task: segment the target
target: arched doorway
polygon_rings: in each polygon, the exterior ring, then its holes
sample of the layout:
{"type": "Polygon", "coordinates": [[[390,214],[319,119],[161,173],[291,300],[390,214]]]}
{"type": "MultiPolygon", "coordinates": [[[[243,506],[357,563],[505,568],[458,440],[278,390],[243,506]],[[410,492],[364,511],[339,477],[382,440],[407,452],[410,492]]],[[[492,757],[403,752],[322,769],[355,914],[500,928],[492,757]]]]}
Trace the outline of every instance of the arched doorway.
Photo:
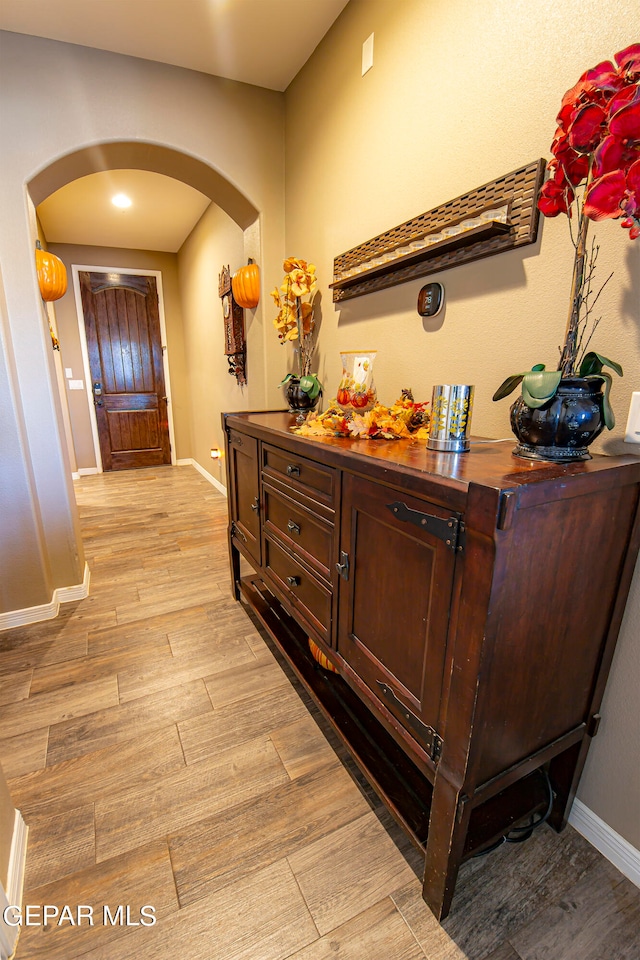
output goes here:
{"type": "MultiPolygon", "coordinates": [[[[206,196],[237,233],[232,246],[236,259],[239,255],[244,263],[250,257],[260,262],[260,222],[257,209],[232,183],[209,165],[198,159],[158,144],[118,142],[84,148],[59,158],[33,178],[29,184],[30,194],[35,205],[73,181],[103,172],[142,170],[162,175],[157,178],[169,184],[167,177],[182,181],[206,196]]],[[[89,365],[84,361],[84,380],[59,378],[64,407],[66,402],[70,406],[72,457],[81,473],[94,472],[109,462],[100,457],[95,405],[88,386],[93,380],[87,373],[89,365]],[[83,388],[80,394],[66,392],[70,382],[76,389],[83,388]],[[92,444],[94,453],[92,460],[87,460],[87,447],[92,444]]],[[[105,253],[106,260],[84,259],[78,250],[74,250],[73,287],[68,298],[57,305],[63,328],[70,305],[69,300],[75,293],[79,322],[80,338],[76,333],[70,348],[68,338],[61,337],[64,366],[67,377],[81,364],[76,357],[80,349],[86,354],[81,305],[75,263],[92,264],[100,262],[103,272],[125,265],[124,274],[138,272],[126,267],[137,264],[135,257],[130,265],[105,253]]],[[[199,443],[200,451],[186,454],[198,461],[197,466],[206,468],[209,448],[220,444],[212,436],[210,441],[199,443]]],[[[208,311],[210,324],[218,323],[219,301],[213,295],[203,308],[208,311]]],[[[199,406],[208,405],[209,409],[216,401],[203,390],[199,399],[199,406]]],[[[185,401],[174,404],[169,407],[181,411],[182,425],[181,437],[185,436],[184,421],[185,401]]],[[[162,283],[159,270],[139,269],[140,274],[155,274],[160,287],[162,283]]],[[[194,369],[191,383],[192,393],[196,393],[198,373],[194,369]]],[[[211,274],[220,270],[222,263],[213,261],[210,266],[211,274]]],[[[176,463],[176,446],[172,439],[172,462],[176,463]]],[[[235,395],[231,400],[233,408],[238,408],[239,400],[235,395]]],[[[183,441],[180,457],[185,457],[183,441]]],[[[91,253],[97,253],[98,248],[91,248],[91,253]]],[[[166,365],[166,381],[170,381],[166,365]]],[[[256,318],[252,316],[247,318],[250,323],[256,318]]],[[[171,420],[172,438],[175,431],[171,420]]],[[[169,351],[163,358],[169,361],[169,351]]]]}

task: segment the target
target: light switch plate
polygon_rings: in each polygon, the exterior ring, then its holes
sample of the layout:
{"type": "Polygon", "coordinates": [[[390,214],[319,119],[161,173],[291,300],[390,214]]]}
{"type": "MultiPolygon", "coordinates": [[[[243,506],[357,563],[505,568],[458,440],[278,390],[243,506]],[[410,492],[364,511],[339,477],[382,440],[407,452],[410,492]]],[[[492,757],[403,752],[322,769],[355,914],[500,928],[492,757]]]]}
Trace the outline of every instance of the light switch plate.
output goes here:
{"type": "Polygon", "coordinates": [[[80,379],[76,380],[72,380],[74,379],[68,381],[69,386],[69,390],[84,390],[84,381],[80,379]]]}
{"type": "Polygon", "coordinates": [[[640,443],[640,392],[634,392],[632,393],[625,435],[625,442],[630,443],[640,443]]]}

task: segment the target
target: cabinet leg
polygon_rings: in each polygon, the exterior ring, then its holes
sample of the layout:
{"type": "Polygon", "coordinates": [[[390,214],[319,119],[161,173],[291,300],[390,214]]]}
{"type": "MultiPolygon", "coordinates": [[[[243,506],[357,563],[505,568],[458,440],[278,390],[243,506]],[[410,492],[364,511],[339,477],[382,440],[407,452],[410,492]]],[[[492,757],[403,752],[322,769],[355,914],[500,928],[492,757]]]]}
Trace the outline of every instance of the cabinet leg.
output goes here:
{"type": "Polygon", "coordinates": [[[231,589],[232,587],[232,595],[236,601],[240,601],[240,590],[239,586],[240,576],[240,556],[239,552],[234,545],[231,537],[231,533],[229,533],[229,546],[230,566],[232,578],[231,589]]]}
{"type": "Polygon", "coordinates": [[[566,826],[569,814],[576,792],[578,783],[582,772],[591,738],[586,735],[583,739],[554,758],[549,764],[549,777],[556,796],[548,823],[559,833],[566,826]]]}
{"type": "Polygon", "coordinates": [[[435,781],[433,795],[426,854],[423,887],[423,898],[438,920],[442,921],[449,913],[461,860],[471,812],[469,804],[465,804],[458,789],[438,774],[435,781]]]}

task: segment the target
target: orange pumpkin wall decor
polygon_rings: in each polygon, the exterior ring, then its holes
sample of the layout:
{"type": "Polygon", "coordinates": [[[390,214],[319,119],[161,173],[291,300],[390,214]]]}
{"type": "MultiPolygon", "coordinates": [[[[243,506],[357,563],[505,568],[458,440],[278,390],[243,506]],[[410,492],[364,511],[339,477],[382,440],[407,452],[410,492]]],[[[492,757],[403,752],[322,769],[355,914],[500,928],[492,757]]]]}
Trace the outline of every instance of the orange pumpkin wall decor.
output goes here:
{"type": "Polygon", "coordinates": [[[67,274],[65,265],[58,257],[42,249],[39,239],[37,240],[35,253],[38,281],[42,299],[48,302],[58,300],[67,292],[67,274]]]}
{"type": "Polygon", "coordinates": [[[232,280],[232,285],[233,295],[236,301],[241,307],[251,309],[256,307],[259,303],[260,291],[260,276],[258,266],[250,259],[248,265],[242,267],[234,273],[232,280]]]}

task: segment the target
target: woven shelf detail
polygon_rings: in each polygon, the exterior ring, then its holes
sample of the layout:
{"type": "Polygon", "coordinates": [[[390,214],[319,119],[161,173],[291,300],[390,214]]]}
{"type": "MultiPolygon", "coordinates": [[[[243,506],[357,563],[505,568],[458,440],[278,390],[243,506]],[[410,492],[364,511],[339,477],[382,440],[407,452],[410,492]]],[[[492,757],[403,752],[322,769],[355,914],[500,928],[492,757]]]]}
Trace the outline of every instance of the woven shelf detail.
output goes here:
{"type": "Polygon", "coordinates": [[[546,160],[540,159],[433,209],[363,243],[334,258],[333,301],[337,302],[353,298],[531,243],[537,240],[539,220],[537,197],[544,178],[546,160]],[[467,228],[466,223],[479,217],[481,224],[467,228]],[[426,242],[425,246],[407,250],[411,243],[426,242]],[[450,230],[451,234],[440,237],[440,232],[450,230]],[[427,241],[435,235],[439,238],[433,243],[427,241]],[[482,221],[483,214],[490,219],[482,221]]]}

